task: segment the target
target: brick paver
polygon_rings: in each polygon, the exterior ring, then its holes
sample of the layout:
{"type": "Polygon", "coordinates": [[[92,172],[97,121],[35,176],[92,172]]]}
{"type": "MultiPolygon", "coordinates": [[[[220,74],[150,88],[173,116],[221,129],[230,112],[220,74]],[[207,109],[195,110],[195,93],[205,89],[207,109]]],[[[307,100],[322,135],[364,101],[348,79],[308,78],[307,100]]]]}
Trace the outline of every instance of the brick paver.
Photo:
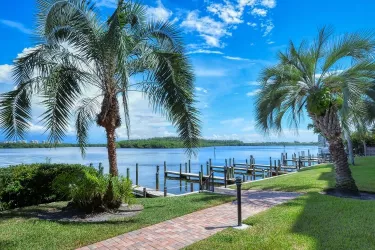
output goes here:
{"type": "MultiPolygon", "coordinates": [[[[176,218],[147,227],[127,233],[81,248],[79,250],[102,249],[130,249],[134,250],[153,249],[180,249],[198,241],[205,239],[212,235],[229,227],[236,226],[237,222],[237,206],[236,202],[232,202],[199,211],[176,218]]],[[[289,200],[298,197],[299,193],[292,193],[265,191],[250,191],[242,191],[242,215],[244,219],[267,209],[275,205],[280,204],[289,200]]],[[[225,193],[235,193],[230,190],[225,190],[225,193]]]]}

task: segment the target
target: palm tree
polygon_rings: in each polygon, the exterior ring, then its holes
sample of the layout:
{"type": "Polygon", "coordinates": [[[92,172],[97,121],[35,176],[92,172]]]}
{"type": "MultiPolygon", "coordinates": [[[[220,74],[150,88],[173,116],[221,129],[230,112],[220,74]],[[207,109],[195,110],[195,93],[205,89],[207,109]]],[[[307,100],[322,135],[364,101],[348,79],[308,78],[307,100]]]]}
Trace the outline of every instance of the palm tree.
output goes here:
{"type": "Polygon", "coordinates": [[[358,116],[366,114],[366,100],[369,100],[367,91],[373,84],[375,77],[375,65],[373,57],[375,43],[372,34],[360,33],[347,34],[340,36],[333,36],[333,31],[328,28],[322,28],[313,43],[303,41],[298,48],[291,41],[287,50],[278,54],[279,61],[277,65],[266,68],[262,71],[260,78],[262,89],[257,100],[257,123],[260,128],[267,132],[271,130],[281,131],[284,119],[289,120],[291,127],[298,128],[299,123],[306,111],[315,126],[328,141],[330,145],[329,149],[334,162],[336,177],[336,187],[338,191],[359,193],[351,173],[342,138],[343,126],[341,122],[351,120],[344,118],[356,110],[358,116]]]}
{"type": "Polygon", "coordinates": [[[52,145],[62,140],[68,130],[71,119],[75,118],[75,128],[83,156],[87,145],[89,126],[95,122],[106,131],[110,173],[114,176],[118,175],[116,156],[115,130],[124,123],[129,137],[130,126],[128,102],[129,91],[141,91],[148,99],[155,112],[159,112],[175,125],[189,154],[195,153],[194,149],[198,144],[200,133],[199,113],[195,107],[194,84],[194,77],[190,63],[185,53],[181,33],[170,22],[147,21],[145,6],[136,3],[119,0],[116,10],[106,21],[101,21],[96,8],[89,0],[38,0],[38,7],[36,36],[38,44],[34,49],[16,60],[14,67],[15,90],[1,95],[0,125],[4,130],[7,137],[23,138],[32,120],[31,110],[32,98],[39,96],[45,109],[41,119],[48,134],[48,140],[52,145]],[[122,105],[124,119],[121,119],[120,111],[122,105]]]}

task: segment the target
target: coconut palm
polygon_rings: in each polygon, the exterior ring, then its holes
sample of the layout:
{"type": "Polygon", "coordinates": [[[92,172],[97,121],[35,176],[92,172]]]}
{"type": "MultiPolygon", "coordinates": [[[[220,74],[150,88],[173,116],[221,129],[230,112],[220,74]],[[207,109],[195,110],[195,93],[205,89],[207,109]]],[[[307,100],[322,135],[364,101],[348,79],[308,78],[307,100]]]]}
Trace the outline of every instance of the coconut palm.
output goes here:
{"type": "Polygon", "coordinates": [[[330,145],[329,149],[334,162],[336,177],[336,190],[359,192],[351,173],[342,138],[343,127],[351,126],[340,122],[351,121],[347,117],[355,112],[358,117],[364,116],[367,111],[366,103],[369,99],[367,91],[373,84],[375,77],[375,65],[373,55],[375,43],[372,34],[362,33],[347,34],[340,36],[334,36],[332,30],[328,28],[322,28],[317,37],[312,43],[304,41],[297,47],[292,41],[285,52],[279,52],[278,57],[279,61],[277,65],[266,68],[262,71],[260,78],[262,89],[257,100],[257,125],[267,132],[271,130],[281,131],[285,119],[289,120],[291,127],[297,128],[302,117],[307,113],[314,125],[328,141],[330,145]]]}
{"type": "Polygon", "coordinates": [[[106,131],[110,173],[114,176],[118,175],[116,156],[115,132],[123,123],[129,136],[130,129],[129,108],[129,91],[140,91],[148,99],[154,111],[159,112],[175,125],[189,153],[194,153],[200,133],[199,113],[195,107],[194,84],[194,77],[190,63],[185,53],[180,31],[171,23],[147,20],[145,7],[136,3],[119,0],[116,10],[107,20],[102,21],[94,4],[87,0],[38,0],[38,7],[36,36],[38,46],[15,60],[14,68],[15,90],[1,95],[0,124],[7,137],[24,137],[32,121],[31,105],[32,99],[38,96],[46,111],[40,117],[47,131],[49,143],[54,144],[62,140],[74,118],[78,142],[84,155],[88,138],[90,125],[96,122],[98,126],[103,127],[106,131]]]}

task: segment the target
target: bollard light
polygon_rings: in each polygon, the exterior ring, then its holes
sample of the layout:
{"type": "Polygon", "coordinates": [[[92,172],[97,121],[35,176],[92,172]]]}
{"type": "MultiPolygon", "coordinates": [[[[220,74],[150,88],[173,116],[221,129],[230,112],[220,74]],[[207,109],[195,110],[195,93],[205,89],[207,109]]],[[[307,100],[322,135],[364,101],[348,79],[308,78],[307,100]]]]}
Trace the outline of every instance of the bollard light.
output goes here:
{"type": "Polygon", "coordinates": [[[241,227],[242,225],[242,218],[241,201],[241,189],[242,181],[240,177],[237,177],[235,182],[237,187],[237,200],[238,216],[238,227],[241,227]]]}

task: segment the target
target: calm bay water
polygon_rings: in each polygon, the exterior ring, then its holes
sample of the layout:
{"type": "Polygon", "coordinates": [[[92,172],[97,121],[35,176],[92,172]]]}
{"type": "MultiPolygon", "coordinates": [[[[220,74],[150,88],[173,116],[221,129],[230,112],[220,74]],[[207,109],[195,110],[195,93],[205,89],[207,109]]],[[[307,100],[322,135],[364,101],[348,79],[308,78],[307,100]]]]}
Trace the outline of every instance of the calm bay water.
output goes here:
{"type": "MultiPolygon", "coordinates": [[[[188,161],[187,157],[184,153],[184,149],[118,149],[117,151],[119,172],[124,175],[126,174],[126,169],[129,168],[131,178],[135,184],[135,164],[139,163],[139,185],[151,188],[155,188],[156,178],[156,166],[160,165],[160,190],[164,189],[163,161],[167,161],[167,170],[179,171],[179,164],[182,163],[184,168],[184,163],[188,161]]],[[[204,164],[204,172],[206,172],[206,161],[211,158],[213,165],[224,165],[226,159],[235,158],[236,163],[244,163],[252,154],[255,158],[257,164],[269,164],[269,156],[274,160],[280,159],[280,155],[285,152],[289,155],[303,151],[307,152],[309,149],[311,154],[318,154],[318,146],[252,146],[242,147],[217,147],[214,154],[214,147],[203,148],[199,149],[197,157],[191,159],[191,166],[193,174],[200,172],[200,165],[204,164]]],[[[78,148],[39,149],[40,148],[24,149],[0,149],[0,167],[25,163],[46,162],[47,157],[53,163],[78,163],[86,165],[93,163],[96,168],[101,161],[105,168],[105,172],[108,172],[107,148],[88,148],[86,158],[82,159],[78,148]]],[[[179,194],[191,191],[191,184],[184,181],[172,180],[167,179],[166,184],[169,193],[179,194]]],[[[193,190],[198,190],[198,184],[193,183],[193,190]]]]}

